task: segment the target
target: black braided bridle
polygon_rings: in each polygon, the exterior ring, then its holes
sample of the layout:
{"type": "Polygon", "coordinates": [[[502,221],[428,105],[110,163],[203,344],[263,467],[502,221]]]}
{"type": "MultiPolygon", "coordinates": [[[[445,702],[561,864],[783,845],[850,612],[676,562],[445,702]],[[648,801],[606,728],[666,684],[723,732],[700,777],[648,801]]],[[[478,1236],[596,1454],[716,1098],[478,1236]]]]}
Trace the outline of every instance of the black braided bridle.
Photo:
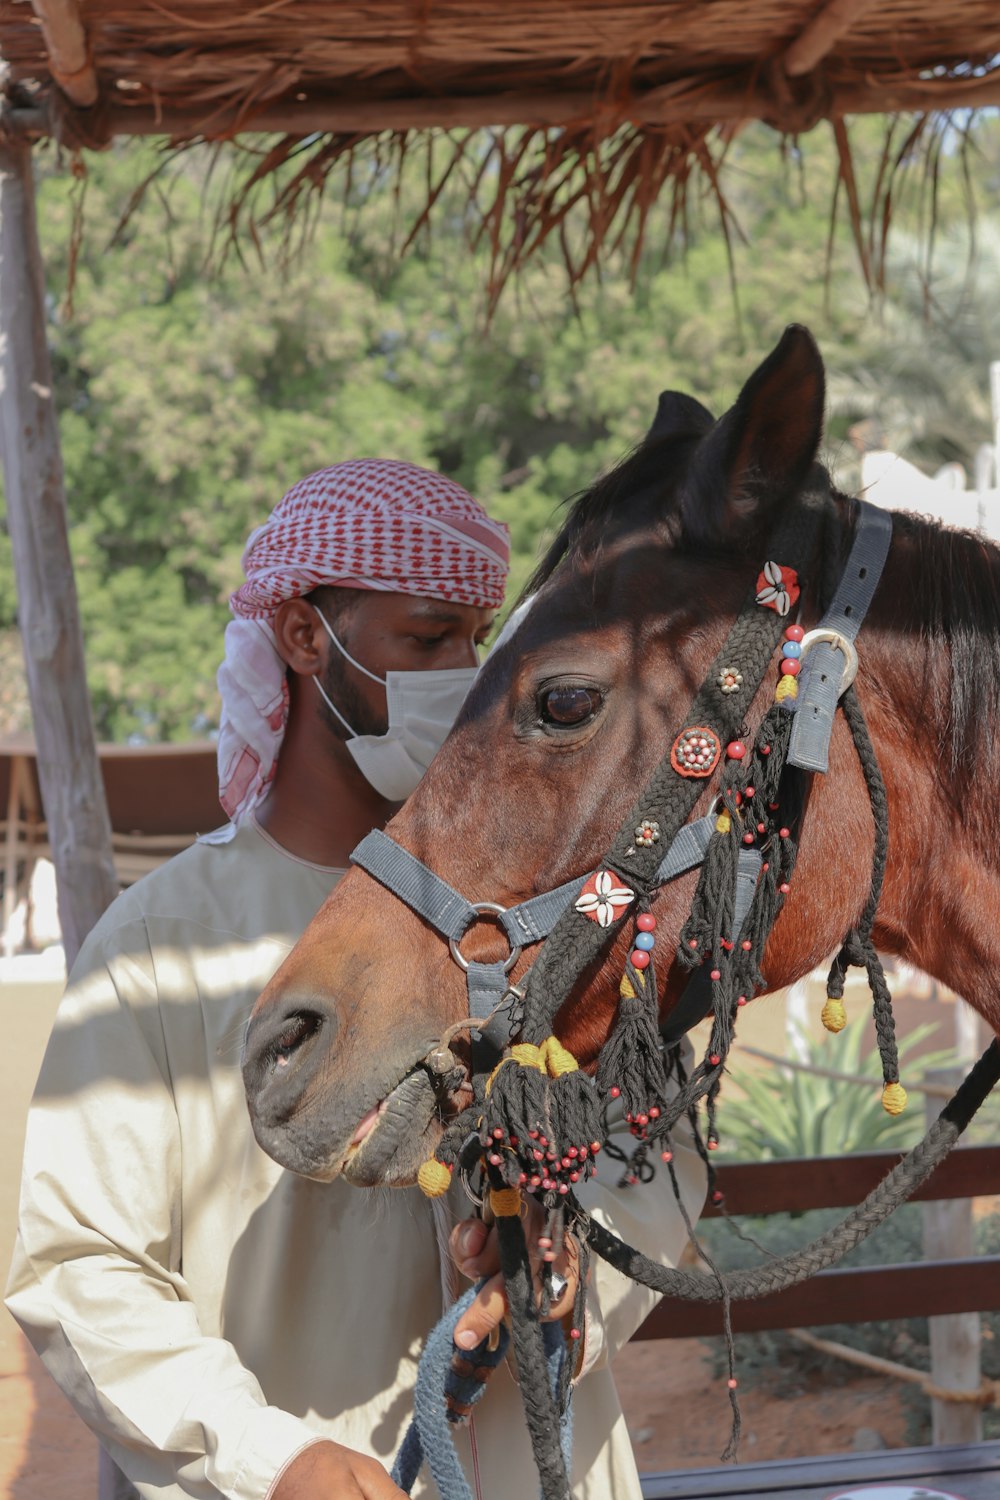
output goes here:
{"type": "MultiPolygon", "coordinates": [[[[786,766],[795,699],[779,693],[752,737],[745,730],[746,716],[771,666],[786,623],[782,614],[761,606],[754,586],[684,720],[685,728],[657,767],[600,866],[631,899],[606,925],[584,920],[572,901],[555,923],[516,994],[524,1009],[518,1038],[490,1074],[473,1075],[473,1102],[448,1125],[422,1185],[433,1194],[444,1189],[453,1170],[482,1171],[494,1209],[520,1383],[544,1500],[566,1500],[571,1491],[558,1439],[559,1413],[569,1398],[569,1374],[551,1390],[531,1262],[513,1190],[531,1192],[547,1211],[548,1263],[571,1228],[585,1258],[591,1250],[622,1273],[658,1292],[694,1300],[722,1300],[727,1314],[731,1300],[763,1296],[835,1263],[864,1238],[921,1184],[953,1145],[1000,1076],[1000,1048],[994,1041],[920,1143],[845,1221],[804,1249],[754,1270],[705,1276],[662,1267],[592,1220],[577,1200],[575,1186],[588,1178],[607,1133],[606,1106],[618,1100],[638,1144],[627,1164],[629,1180],[647,1179],[658,1151],[681,1201],[672,1161],[671,1130],[682,1118],[690,1121],[717,1200],[707,1148],[715,1144],[715,1106],[739,1008],[767,986],[760,965],[795,864],[799,821],[805,801],[804,775],[786,766]],[[698,728],[718,747],[746,739],[742,754],[723,759],[716,823],[675,958],[701,981],[685,992],[683,1017],[667,1016],[665,1059],[651,947],[632,949],[622,977],[618,1020],[600,1055],[595,1080],[586,1077],[552,1035],[555,1018],[583,971],[598,961],[629,915],[639,931],[651,927],[651,901],[659,887],[662,852],[686,824],[707,780],[680,769],[675,751],[685,731],[698,728]],[[733,926],[735,880],[741,843],[749,837],[766,854],[752,902],[738,931],[733,926]],[[687,1074],[680,1056],[680,1033],[710,1012],[713,1026],[705,1057],[687,1074]],[[707,1137],[699,1134],[694,1111],[704,1101],[708,1112],[707,1137]],[[733,662],[740,665],[738,685],[721,687],[733,662]]],[[[890,995],[872,935],[886,867],[888,810],[885,789],[857,695],[851,685],[839,699],[862,767],[876,830],[869,896],[858,924],[848,933],[830,971],[828,995],[839,998],[849,964],[867,969],[887,1095],[900,1088],[890,995]]],[[[787,507],[767,545],[767,555],[792,569],[805,589],[837,525],[827,475],[817,467],[807,488],[787,507]]],[[[580,1274],[574,1322],[582,1319],[586,1275],[580,1274]]],[[[734,1442],[738,1433],[738,1409],[734,1398],[734,1442]]],[[[543,1306],[547,1306],[548,1282],[543,1272],[543,1306]]]]}

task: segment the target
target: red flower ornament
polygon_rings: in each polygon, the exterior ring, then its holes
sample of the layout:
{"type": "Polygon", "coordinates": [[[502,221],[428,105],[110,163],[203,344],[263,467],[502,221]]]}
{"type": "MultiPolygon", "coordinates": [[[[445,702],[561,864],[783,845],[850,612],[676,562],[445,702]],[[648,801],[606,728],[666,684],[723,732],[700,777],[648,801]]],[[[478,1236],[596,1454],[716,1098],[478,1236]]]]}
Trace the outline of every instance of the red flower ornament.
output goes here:
{"type": "Polygon", "coordinates": [[[800,591],[796,570],[772,561],[767,561],[757,580],[756,603],[774,610],[782,617],[786,616],[799,597],[800,591]]]}
{"type": "Polygon", "coordinates": [[[616,877],[610,871],[602,870],[592,875],[585,883],[575,904],[576,910],[589,919],[595,921],[603,928],[608,928],[633,901],[635,894],[631,888],[617,883],[616,877]]]}

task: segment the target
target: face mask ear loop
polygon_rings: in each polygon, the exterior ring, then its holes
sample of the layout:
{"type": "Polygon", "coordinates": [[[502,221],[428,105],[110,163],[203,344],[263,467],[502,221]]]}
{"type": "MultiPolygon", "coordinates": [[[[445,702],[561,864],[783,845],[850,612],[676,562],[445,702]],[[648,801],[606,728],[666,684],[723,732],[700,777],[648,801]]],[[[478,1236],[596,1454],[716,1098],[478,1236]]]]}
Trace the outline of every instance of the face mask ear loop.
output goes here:
{"type": "Polygon", "coordinates": [[[323,613],[317,606],[313,605],[316,613],[319,617],[330,639],[345,659],[358,670],[375,682],[384,687],[386,686],[386,679],[375,674],[365,667],[347,652],[346,648],[341,643],[323,613]]]}
{"type": "Polygon", "coordinates": [[[358,734],[339,711],[327,693],[318,677],[314,675],[313,679],[323,699],[327,706],[348,732],[352,739],[358,738],[358,734]]]}

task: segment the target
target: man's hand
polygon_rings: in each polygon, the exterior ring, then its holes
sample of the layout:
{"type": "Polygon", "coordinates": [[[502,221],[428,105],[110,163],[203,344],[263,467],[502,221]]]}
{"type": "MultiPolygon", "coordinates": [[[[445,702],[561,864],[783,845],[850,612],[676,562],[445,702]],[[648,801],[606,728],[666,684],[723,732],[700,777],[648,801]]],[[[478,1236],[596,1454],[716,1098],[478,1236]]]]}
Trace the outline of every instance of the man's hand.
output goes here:
{"type": "Polygon", "coordinates": [[[404,1493],[392,1481],[384,1468],[378,1461],[331,1441],[323,1440],[312,1444],[299,1453],[286,1469],[273,1489],[271,1500],[406,1500],[404,1493]]]}
{"type": "MultiPolygon", "coordinates": [[[[450,1238],[451,1255],[459,1270],[470,1279],[490,1278],[456,1326],[455,1341],[459,1348],[472,1349],[500,1324],[509,1309],[501,1274],[496,1229],[476,1217],[460,1221],[452,1231],[450,1238]]],[[[579,1277],[579,1263],[575,1242],[567,1235],[560,1253],[552,1263],[553,1270],[566,1279],[567,1285],[561,1296],[553,1303],[546,1321],[557,1321],[567,1316],[573,1309],[579,1277]]],[[[523,1225],[536,1283],[540,1290],[540,1272],[547,1246],[538,1244],[544,1232],[544,1212],[534,1199],[526,1199],[523,1225]]]]}

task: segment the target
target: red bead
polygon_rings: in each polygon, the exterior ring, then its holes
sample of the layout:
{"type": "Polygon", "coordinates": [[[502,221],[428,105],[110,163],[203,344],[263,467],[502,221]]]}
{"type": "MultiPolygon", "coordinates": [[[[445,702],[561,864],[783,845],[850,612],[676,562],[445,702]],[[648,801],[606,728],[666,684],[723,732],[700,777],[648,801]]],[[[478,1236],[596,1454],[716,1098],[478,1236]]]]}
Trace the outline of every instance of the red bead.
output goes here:
{"type": "Polygon", "coordinates": [[[738,1385],[737,1378],[731,1377],[727,1381],[727,1388],[734,1391],[738,1385]]]}
{"type": "Polygon", "coordinates": [[[752,944],[751,940],[748,939],[741,942],[741,947],[743,951],[748,952],[751,950],[752,944]]]}
{"type": "Polygon", "coordinates": [[[752,799],[755,795],[755,787],[748,785],[745,790],[745,795],[748,799],[752,799]]]}
{"type": "Polygon", "coordinates": [[[502,1163],[502,1156],[497,1153],[489,1153],[488,1160],[492,1165],[497,1166],[502,1163]]]}
{"type": "Polygon", "coordinates": [[[762,873],[768,871],[769,867],[769,862],[763,862],[761,867],[762,873]]]}
{"type": "Polygon", "coordinates": [[[652,1106],[649,1110],[649,1118],[655,1120],[660,1116],[660,1109],[656,1106],[652,1106]]]}
{"type": "Polygon", "coordinates": [[[716,1188],[712,1193],[711,1200],[714,1204],[719,1205],[724,1201],[724,1195],[722,1191],[716,1188]]]}
{"type": "Polygon", "coordinates": [[[649,965],[650,959],[650,954],[642,950],[635,949],[630,955],[630,960],[634,968],[639,971],[643,970],[649,965]]]}
{"type": "Polygon", "coordinates": [[[786,639],[795,642],[801,642],[805,633],[803,627],[794,623],[786,628],[784,634],[786,639]]]}
{"type": "Polygon", "coordinates": [[[661,1159],[665,1162],[670,1162],[673,1158],[673,1152],[666,1150],[661,1153],[661,1159]]]}
{"type": "Polygon", "coordinates": [[[636,1185],[638,1181],[638,1177],[633,1174],[629,1174],[626,1180],[631,1185],[636,1185]]]}
{"type": "Polygon", "coordinates": [[[581,1336],[580,1330],[576,1328],[572,1328],[570,1331],[570,1338],[574,1340],[579,1340],[581,1336]]]}
{"type": "Polygon", "coordinates": [[[738,790],[734,794],[734,805],[738,808],[742,805],[743,799],[742,795],[738,790]]]}
{"type": "Polygon", "coordinates": [[[641,1126],[646,1126],[649,1121],[649,1116],[643,1112],[636,1117],[636,1123],[641,1126]]]}
{"type": "MultiPolygon", "coordinates": [[[[595,1155],[602,1149],[600,1141],[592,1141],[590,1144],[590,1152],[595,1155]]],[[[586,1148],[582,1148],[582,1154],[585,1154],[586,1148]]]]}
{"type": "Polygon", "coordinates": [[[771,751],[771,746],[767,744],[760,746],[760,753],[765,756],[769,755],[771,751]]]}
{"type": "Polygon", "coordinates": [[[650,913],[641,913],[637,918],[637,926],[640,931],[651,932],[655,930],[656,926],[656,918],[650,913]]]}
{"type": "Polygon", "coordinates": [[[786,658],[781,661],[780,667],[780,671],[782,675],[794,677],[799,674],[801,665],[799,660],[794,658],[786,658]]]}
{"type": "Polygon", "coordinates": [[[718,981],[721,977],[721,971],[718,969],[713,969],[710,973],[710,978],[714,981],[718,981]]]}
{"type": "Polygon", "coordinates": [[[688,943],[689,949],[696,950],[698,947],[698,941],[692,938],[688,943]]]}
{"type": "Polygon", "coordinates": [[[499,1127],[495,1127],[492,1132],[493,1139],[498,1140],[503,1140],[504,1131],[499,1127]]]}
{"type": "Polygon", "coordinates": [[[737,1004],[740,1008],[747,1004],[747,997],[744,995],[740,995],[737,1000],[737,1004]]]}
{"type": "Polygon", "coordinates": [[[710,1151],[714,1151],[718,1149],[719,1143],[715,1140],[710,1139],[707,1143],[707,1149],[710,1151]]]}
{"type": "Polygon", "coordinates": [[[720,946],[727,952],[732,951],[734,945],[732,940],[720,939],[720,946]]]}
{"type": "Polygon", "coordinates": [[[721,1055],[713,1053],[709,1055],[709,1063],[713,1066],[718,1066],[721,1061],[721,1055]]]}
{"type": "Polygon", "coordinates": [[[569,1186],[565,1183],[561,1183],[558,1188],[558,1192],[562,1195],[566,1195],[569,1191],[569,1186]]]}
{"type": "Polygon", "coordinates": [[[523,1172],[520,1172],[518,1180],[518,1185],[522,1186],[526,1185],[528,1181],[527,1174],[523,1172]]]}
{"type": "Polygon", "coordinates": [[[541,1184],[541,1178],[537,1175],[533,1175],[529,1180],[529,1186],[532,1188],[538,1188],[541,1184]]]}
{"type": "Polygon", "coordinates": [[[759,834],[764,834],[766,831],[766,825],[762,822],[757,823],[757,830],[759,834]]]}
{"type": "Polygon", "coordinates": [[[580,1173],[576,1171],[574,1171],[569,1174],[569,1178],[570,1182],[574,1184],[579,1181],[580,1173]]]}
{"type": "Polygon", "coordinates": [[[618,1086],[614,1086],[609,1090],[610,1097],[614,1099],[619,1097],[620,1093],[620,1089],[618,1086]]]}
{"type": "Polygon", "coordinates": [[[781,838],[788,838],[790,835],[790,829],[787,827],[781,827],[779,830],[779,834],[781,838]]]}
{"type": "Polygon", "coordinates": [[[538,1248],[542,1250],[552,1248],[553,1240],[547,1236],[540,1236],[537,1242],[538,1248]]]}
{"type": "Polygon", "coordinates": [[[575,1159],[579,1154],[578,1149],[574,1146],[570,1146],[567,1151],[567,1156],[571,1159],[575,1159]]]}
{"type": "Polygon", "coordinates": [[[742,741],[736,740],[729,743],[726,748],[726,753],[728,758],[736,760],[742,759],[746,754],[746,746],[742,741]]]}
{"type": "Polygon", "coordinates": [[[779,890],[781,894],[786,895],[790,892],[790,886],[786,881],[779,886],[779,890]]]}
{"type": "Polygon", "coordinates": [[[748,846],[754,844],[754,834],[748,831],[743,837],[743,843],[748,846]]]}
{"type": "Polygon", "coordinates": [[[769,810],[774,811],[778,809],[779,805],[778,801],[773,801],[768,804],[769,810]]]}

